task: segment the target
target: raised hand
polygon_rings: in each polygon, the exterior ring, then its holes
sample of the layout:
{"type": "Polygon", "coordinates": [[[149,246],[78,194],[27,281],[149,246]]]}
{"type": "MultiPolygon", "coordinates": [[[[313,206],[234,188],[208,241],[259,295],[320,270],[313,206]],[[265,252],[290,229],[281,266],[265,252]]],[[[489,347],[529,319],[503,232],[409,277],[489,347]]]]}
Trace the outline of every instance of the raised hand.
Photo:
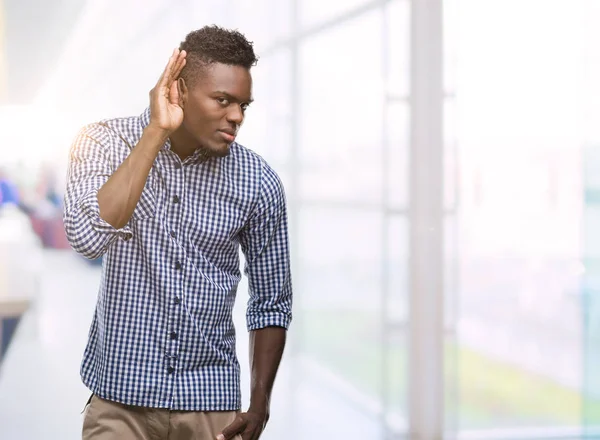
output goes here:
{"type": "Polygon", "coordinates": [[[172,54],[165,69],[154,88],[150,92],[150,124],[161,130],[169,134],[176,130],[183,123],[183,105],[180,91],[178,85],[178,79],[181,72],[186,63],[186,52],[175,48],[172,54]]]}

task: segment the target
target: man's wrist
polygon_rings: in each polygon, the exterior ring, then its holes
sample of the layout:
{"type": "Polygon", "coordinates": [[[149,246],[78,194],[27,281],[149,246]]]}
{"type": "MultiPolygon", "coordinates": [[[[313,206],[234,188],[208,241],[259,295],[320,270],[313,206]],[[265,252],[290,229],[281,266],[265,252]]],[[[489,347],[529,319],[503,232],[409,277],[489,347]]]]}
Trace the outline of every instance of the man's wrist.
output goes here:
{"type": "Polygon", "coordinates": [[[161,145],[162,146],[167,140],[171,133],[167,130],[156,125],[151,122],[143,129],[143,135],[145,135],[161,145]]]}
{"type": "Polygon", "coordinates": [[[268,400],[264,399],[251,399],[250,405],[248,411],[248,412],[252,412],[258,414],[264,415],[268,417],[268,416],[270,412],[270,406],[268,400]]]}
{"type": "Polygon", "coordinates": [[[152,124],[150,124],[143,129],[142,137],[136,146],[142,151],[153,161],[158,153],[164,145],[169,136],[168,132],[152,124]]]}

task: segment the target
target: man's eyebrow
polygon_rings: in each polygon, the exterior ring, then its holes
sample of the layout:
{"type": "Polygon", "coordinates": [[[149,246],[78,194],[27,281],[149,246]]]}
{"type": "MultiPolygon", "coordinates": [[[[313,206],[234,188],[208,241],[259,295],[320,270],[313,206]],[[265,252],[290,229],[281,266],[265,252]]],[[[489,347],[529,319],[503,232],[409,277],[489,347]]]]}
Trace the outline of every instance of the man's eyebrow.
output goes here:
{"type": "MultiPolygon", "coordinates": [[[[215,94],[221,94],[227,97],[228,99],[233,100],[238,102],[242,102],[242,100],[224,91],[216,91],[215,94]]],[[[255,99],[251,98],[247,101],[244,102],[247,102],[249,104],[253,102],[254,100],[255,99]]]]}

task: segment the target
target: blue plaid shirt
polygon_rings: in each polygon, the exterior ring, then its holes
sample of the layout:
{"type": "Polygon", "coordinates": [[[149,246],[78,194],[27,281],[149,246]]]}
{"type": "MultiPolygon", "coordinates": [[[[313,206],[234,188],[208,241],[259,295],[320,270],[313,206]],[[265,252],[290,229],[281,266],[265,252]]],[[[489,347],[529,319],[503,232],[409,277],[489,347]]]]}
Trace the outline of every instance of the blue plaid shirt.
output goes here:
{"type": "Polygon", "coordinates": [[[139,202],[128,224],[118,231],[100,218],[97,192],[138,143],[150,114],[147,108],[140,117],[107,120],[85,127],[75,140],[71,150],[65,198],[64,223],[69,242],[77,252],[92,260],[104,255],[102,274],[97,303],[81,368],[82,381],[94,393],[103,398],[130,405],[198,411],[239,410],[241,406],[240,369],[235,350],[235,333],[232,310],[241,277],[239,247],[244,253],[250,294],[246,314],[248,331],[270,326],[289,327],[292,296],[285,196],[282,184],[277,175],[259,155],[236,143],[231,145],[229,156],[220,158],[205,158],[199,151],[182,162],[166,142],[156,158],[139,202]]]}

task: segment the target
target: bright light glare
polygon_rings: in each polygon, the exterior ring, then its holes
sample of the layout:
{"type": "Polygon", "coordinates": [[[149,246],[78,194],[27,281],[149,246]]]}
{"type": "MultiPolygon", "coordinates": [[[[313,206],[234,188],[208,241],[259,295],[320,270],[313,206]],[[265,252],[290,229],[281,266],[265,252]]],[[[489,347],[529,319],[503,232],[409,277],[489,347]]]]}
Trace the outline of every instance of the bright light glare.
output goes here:
{"type": "Polygon", "coordinates": [[[72,126],[67,118],[63,117],[58,110],[36,106],[20,105],[11,106],[0,106],[0,118],[3,122],[4,126],[10,128],[0,132],[0,143],[2,150],[0,161],[4,166],[8,166],[20,164],[30,167],[35,167],[43,163],[59,163],[67,159],[65,155],[76,132],[76,128],[72,126]]]}

